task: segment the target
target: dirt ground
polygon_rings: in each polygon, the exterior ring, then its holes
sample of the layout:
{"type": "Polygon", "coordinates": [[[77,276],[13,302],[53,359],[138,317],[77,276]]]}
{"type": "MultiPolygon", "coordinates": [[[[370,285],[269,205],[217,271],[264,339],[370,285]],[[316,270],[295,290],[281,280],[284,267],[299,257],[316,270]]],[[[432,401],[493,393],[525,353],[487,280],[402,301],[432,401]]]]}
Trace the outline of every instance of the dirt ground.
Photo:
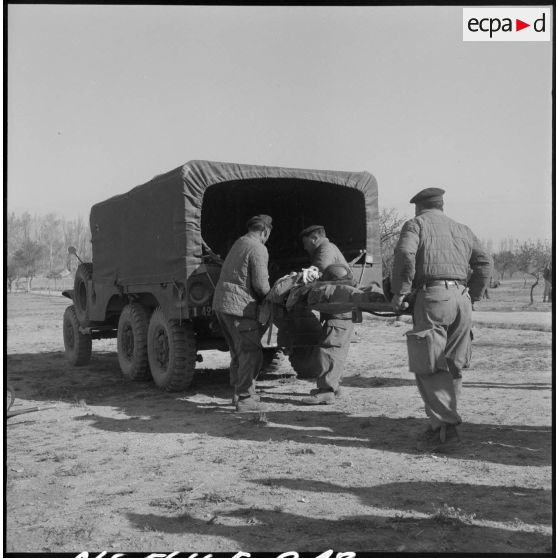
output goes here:
{"type": "Polygon", "coordinates": [[[228,354],[206,351],[193,385],[185,394],[163,394],[150,383],[132,383],[120,377],[115,340],[95,341],[91,363],[76,369],[64,362],[61,315],[70,301],[62,297],[24,294],[7,295],[7,377],[17,392],[13,410],[52,404],[55,408],[9,418],[6,427],[6,548],[7,552],[151,551],[172,550],[204,552],[312,551],[469,552],[553,552],[552,451],[552,339],[548,305],[535,307],[542,319],[524,320],[505,303],[504,289],[500,297],[476,305],[483,316],[495,310],[496,322],[477,320],[472,368],[466,372],[461,404],[463,447],[450,454],[419,453],[414,449],[415,437],[426,425],[421,400],[406,364],[405,334],[408,322],[368,317],[356,327],[361,342],[351,344],[344,380],[344,397],[333,406],[307,407],[300,403],[313,384],[295,377],[289,367],[261,379],[258,389],[269,410],[264,413],[234,413],[227,377],[228,354]]]}

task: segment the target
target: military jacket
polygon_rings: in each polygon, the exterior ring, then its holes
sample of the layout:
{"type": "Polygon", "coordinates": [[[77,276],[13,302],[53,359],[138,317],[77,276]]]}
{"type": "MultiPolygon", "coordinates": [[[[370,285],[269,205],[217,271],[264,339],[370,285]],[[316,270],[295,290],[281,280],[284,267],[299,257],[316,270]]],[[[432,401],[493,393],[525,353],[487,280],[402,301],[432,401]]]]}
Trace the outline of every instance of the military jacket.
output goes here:
{"type": "Polygon", "coordinates": [[[311,256],[311,264],[319,269],[319,271],[323,273],[328,266],[332,264],[342,264],[348,267],[347,262],[340,250],[334,243],[330,242],[328,238],[323,237],[319,242],[311,256]]]}
{"type": "Polygon", "coordinates": [[[213,309],[224,313],[256,319],[258,305],[269,291],[268,254],[267,248],[257,239],[246,235],[239,238],[232,246],[224,262],[214,295],[213,302],[213,309]]]}
{"type": "Polygon", "coordinates": [[[472,300],[480,300],[492,273],[493,262],[491,256],[485,252],[477,238],[468,227],[453,220],[437,209],[427,209],[404,224],[394,252],[394,259],[392,275],[392,292],[397,295],[404,295],[430,281],[444,279],[455,280],[466,283],[471,269],[472,273],[468,283],[472,300]]]}

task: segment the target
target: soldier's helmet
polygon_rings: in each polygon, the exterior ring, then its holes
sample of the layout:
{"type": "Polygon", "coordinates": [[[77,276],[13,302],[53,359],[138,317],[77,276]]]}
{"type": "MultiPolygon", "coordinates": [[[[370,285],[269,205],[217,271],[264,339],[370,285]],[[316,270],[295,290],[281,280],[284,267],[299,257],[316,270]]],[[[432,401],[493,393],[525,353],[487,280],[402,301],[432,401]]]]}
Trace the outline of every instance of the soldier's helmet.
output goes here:
{"type": "Polygon", "coordinates": [[[321,278],[324,282],[325,281],[353,280],[353,275],[351,271],[348,267],[343,264],[331,264],[325,269],[321,278]]]}

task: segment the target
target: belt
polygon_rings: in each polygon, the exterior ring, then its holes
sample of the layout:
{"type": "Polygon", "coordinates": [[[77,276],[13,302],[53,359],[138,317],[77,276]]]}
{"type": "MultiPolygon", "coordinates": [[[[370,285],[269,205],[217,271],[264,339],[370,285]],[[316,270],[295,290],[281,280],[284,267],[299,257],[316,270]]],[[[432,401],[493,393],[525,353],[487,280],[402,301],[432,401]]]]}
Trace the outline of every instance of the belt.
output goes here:
{"type": "Polygon", "coordinates": [[[442,279],[438,280],[434,280],[425,282],[420,288],[426,288],[436,286],[445,286],[446,288],[450,286],[465,286],[465,282],[460,280],[450,279],[442,279]]]}

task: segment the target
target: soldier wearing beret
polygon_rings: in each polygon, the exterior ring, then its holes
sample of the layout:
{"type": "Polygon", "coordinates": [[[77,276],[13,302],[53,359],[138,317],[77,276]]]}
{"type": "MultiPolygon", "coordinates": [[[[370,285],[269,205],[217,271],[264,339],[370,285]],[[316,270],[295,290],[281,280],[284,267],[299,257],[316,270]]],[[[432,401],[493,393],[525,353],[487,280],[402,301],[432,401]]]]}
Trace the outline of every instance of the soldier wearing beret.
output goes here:
{"type": "MultiPolygon", "coordinates": [[[[303,399],[304,403],[312,405],[325,404],[331,404],[335,402],[335,397],[340,395],[340,382],[354,327],[351,314],[329,314],[321,313],[321,319],[323,332],[320,343],[312,353],[312,363],[316,366],[317,382],[317,389],[311,391],[311,395],[303,399]]],[[[329,268],[328,272],[334,275],[338,274],[338,266],[342,271],[341,275],[344,279],[350,271],[348,264],[338,247],[327,238],[324,227],[320,225],[314,225],[304,229],[300,234],[304,248],[311,257],[311,265],[317,267],[322,274],[329,268]]]]}
{"type": "Polygon", "coordinates": [[[230,373],[230,384],[234,388],[233,399],[237,411],[251,411],[262,410],[255,389],[255,379],[262,366],[263,356],[261,341],[262,331],[257,319],[258,306],[270,290],[268,267],[268,252],[265,245],[272,230],[272,217],[265,215],[258,215],[248,220],[247,225],[248,232],[234,243],[224,261],[213,299],[213,308],[226,340],[231,354],[230,373]]]}
{"type": "Polygon", "coordinates": [[[478,239],[468,227],[449,218],[443,212],[443,189],[428,188],[421,191],[409,201],[415,205],[415,217],[404,224],[394,252],[392,275],[392,305],[396,311],[407,307],[406,296],[414,292],[413,329],[407,333],[407,345],[410,371],[414,373],[429,421],[429,427],[417,440],[417,449],[424,451],[448,450],[461,444],[456,426],[462,422],[457,410],[462,380],[462,369],[468,367],[471,352],[472,302],[481,300],[492,273],[492,259],[483,249],[478,239]],[[472,273],[467,285],[467,280],[470,269],[472,273]]]}

